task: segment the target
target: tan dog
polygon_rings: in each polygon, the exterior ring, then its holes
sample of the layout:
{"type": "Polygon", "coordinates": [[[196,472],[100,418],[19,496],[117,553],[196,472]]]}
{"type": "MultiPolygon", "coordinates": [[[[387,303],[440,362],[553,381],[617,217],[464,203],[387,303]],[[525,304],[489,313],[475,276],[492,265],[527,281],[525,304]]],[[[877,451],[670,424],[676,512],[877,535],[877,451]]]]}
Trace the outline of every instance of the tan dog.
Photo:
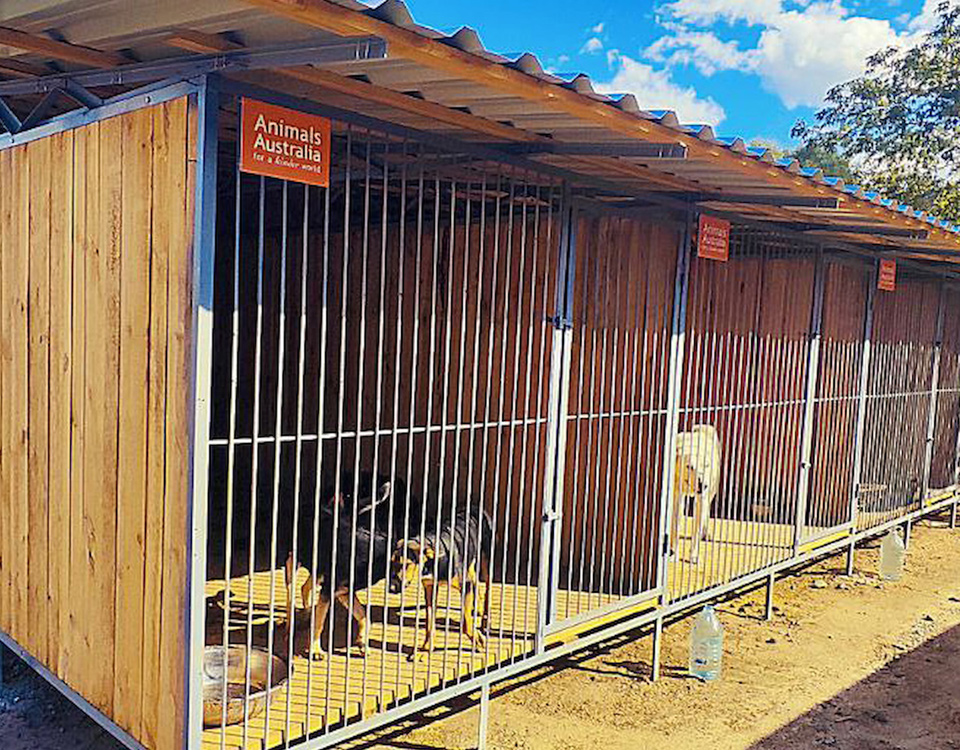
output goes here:
{"type": "Polygon", "coordinates": [[[679,521],[685,507],[687,498],[693,498],[695,526],[691,546],[690,562],[698,563],[700,542],[707,537],[707,526],[710,516],[711,505],[719,489],[721,466],[721,447],[716,429],[710,425],[694,425],[690,431],[678,434],[676,446],[672,521],[670,538],[671,554],[675,554],[679,544],[679,521]]]}

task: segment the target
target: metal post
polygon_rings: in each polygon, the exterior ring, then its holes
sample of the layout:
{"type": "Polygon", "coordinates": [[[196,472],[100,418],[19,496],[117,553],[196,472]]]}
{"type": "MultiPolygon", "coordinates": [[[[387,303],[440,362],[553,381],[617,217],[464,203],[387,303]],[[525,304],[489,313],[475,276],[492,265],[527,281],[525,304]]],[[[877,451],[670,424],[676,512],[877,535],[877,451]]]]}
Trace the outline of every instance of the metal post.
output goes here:
{"type": "Polygon", "coordinates": [[[4,644],[0,643],[0,687],[2,687],[4,683],[4,660],[7,656],[8,650],[4,644]]]}
{"type": "Polygon", "coordinates": [[[957,522],[957,500],[954,500],[951,506],[950,523],[950,528],[952,529],[956,528],[957,522]]]}
{"type": "Polygon", "coordinates": [[[486,750],[489,718],[490,686],[490,682],[484,682],[481,688],[478,734],[478,750],[486,750]]]}
{"type": "Polygon", "coordinates": [[[846,575],[851,577],[854,573],[855,567],[855,540],[851,539],[847,550],[846,559],[846,575]]]}
{"type": "Polygon", "coordinates": [[[904,525],[904,544],[905,548],[908,548],[910,544],[913,523],[911,519],[907,519],[904,525]]]}
{"type": "Polygon", "coordinates": [[[935,336],[932,357],[932,371],[924,459],[920,503],[921,507],[929,496],[937,411],[944,324],[946,295],[946,285],[941,283],[935,336]]]}
{"type": "Polygon", "coordinates": [[[693,216],[692,212],[687,214],[685,226],[680,235],[676,269],[667,389],[667,427],[663,450],[658,548],[660,563],[657,575],[661,606],[668,603],[667,580],[670,551],[668,533],[673,504],[676,444],[678,429],[686,327],[686,310],[689,278],[693,216]]]}
{"type": "Polygon", "coordinates": [[[548,407],[547,441],[545,446],[544,483],[545,490],[538,586],[538,619],[536,639],[537,654],[544,652],[546,631],[556,616],[556,595],[558,586],[561,536],[559,532],[563,507],[567,428],[568,399],[570,387],[571,347],[573,336],[573,291],[576,269],[577,229],[577,213],[572,204],[569,185],[565,184],[563,189],[556,300],[556,316],[553,321],[548,407]]]}
{"type": "Polygon", "coordinates": [[[863,344],[859,382],[858,399],[854,444],[854,456],[852,472],[852,484],[850,502],[850,522],[854,531],[856,530],[858,501],[862,476],[863,443],[868,381],[872,343],[873,318],[876,287],[880,263],[876,262],[871,276],[867,296],[865,316],[863,344]]]}
{"type": "Polygon", "coordinates": [[[815,401],[819,380],[819,365],[822,334],[822,321],[825,273],[825,266],[822,247],[818,249],[813,304],[810,327],[807,372],[802,421],[800,468],[794,537],[794,555],[799,554],[800,545],[802,541],[810,490],[811,458],[812,450],[815,401]]]}
{"type": "Polygon", "coordinates": [[[771,572],[768,576],[766,590],[765,615],[765,620],[770,621],[773,616],[773,609],[774,587],[776,578],[775,573],[771,572]]]}
{"type": "Polygon", "coordinates": [[[187,522],[189,551],[187,588],[189,595],[186,630],[189,646],[186,650],[186,747],[190,750],[200,749],[203,730],[203,657],[205,638],[206,547],[209,446],[209,407],[212,373],[213,284],[216,236],[218,130],[219,118],[219,81],[215,76],[204,77],[198,92],[198,124],[195,185],[193,268],[193,321],[192,325],[193,363],[192,401],[194,405],[191,446],[192,456],[190,484],[192,489],[187,522]]]}
{"type": "Polygon", "coordinates": [[[663,627],[663,620],[662,616],[656,619],[654,623],[654,629],[652,639],[651,681],[655,682],[659,680],[661,669],[661,660],[663,627]]]}

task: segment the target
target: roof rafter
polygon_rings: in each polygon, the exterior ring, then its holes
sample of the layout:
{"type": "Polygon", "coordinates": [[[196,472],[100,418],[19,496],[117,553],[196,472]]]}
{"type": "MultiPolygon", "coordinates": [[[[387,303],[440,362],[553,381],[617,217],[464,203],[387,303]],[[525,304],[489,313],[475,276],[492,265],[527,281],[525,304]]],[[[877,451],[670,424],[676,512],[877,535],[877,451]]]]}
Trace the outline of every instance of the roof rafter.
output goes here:
{"type": "Polygon", "coordinates": [[[61,61],[97,68],[110,68],[131,62],[129,58],[119,53],[102,51],[25,32],[7,27],[0,26],[0,44],[22,50],[46,56],[61,61]]]}

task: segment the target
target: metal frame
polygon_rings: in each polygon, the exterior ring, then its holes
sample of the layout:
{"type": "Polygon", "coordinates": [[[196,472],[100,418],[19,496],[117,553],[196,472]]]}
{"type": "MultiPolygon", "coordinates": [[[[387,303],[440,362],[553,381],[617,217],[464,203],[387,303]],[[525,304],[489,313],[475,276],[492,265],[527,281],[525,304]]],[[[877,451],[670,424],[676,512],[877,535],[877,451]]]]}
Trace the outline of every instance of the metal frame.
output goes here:
{"type": "Polygon", "coordinates": [[[130,750],[148,750],[127,732],[91,704],[81,695],[74,690],[34,657],[24,648],[0,629],[0,649],[8,649],[80,710],[95,722],[115,739],[130,750]]]}
{"type": "Polygon", "coordinates": [[[217,162],[219,135],[219,79],[214,76],[205,76],[197,89],[197,133],[192,264],[193,285],[191,334],[193,359],[191,364],[192,378],[189,391],[194,406],[190,428],[191,476],[187,479],[192,492],[188,501],[187,537],[188,543],[188,577],[185,583],[188,592],[185,691],[186,701],[186,748],[200,748],[203,729],[203,705],[202,682],[205,635],[205,602],[207,535],[207,522],[210,409],[212,362],[213,302],[217,201],[217,162]]]}
{"type": "Polygon", "coordinates": [[[551,482],[543,515],[541,535],[541,550],[549,550],[549,554],[541,551],[539,579],[542,594],[538,599],[538,621],[536,639],[536,653],[544,653],[545,638],[556,618],[556,598],[559,585],[557,574],[560,556],[559,532],[562,518],[567,436],[566,419],[570,387],[570,365],[573,334],[573,291],[575,279],[578,213],[572,200],[569,185],[565,183],[563,194],[563,212],[558,256],[559,260],[556,293],[556,316],[553,322],[553,336],[550,386],[549,390],[546,459],[544,469],[545,477],[551,482]]]}
{"type": "MultiPolygon", "coordinates": [[[[669,605],[670,599],[667,587],[667,575],[669,568],[671,541],[669,537],[673,508],[676,446],[679,424],[686,337],[687,307],[690,273],[693,253],[692,246],[694,221],[698,214],[687,213],[687,220],[678,243],[674,291],[666,406],[668,414],[666,437],[663,448],[658,546],[659,557],[657,585],[661,606],[669,605]]],[[[659,676],[655,671],[654,680],[659,676]]]]}
{"type": "Polygon", "coordinates": [[[0,82],[0,97],[17,95],[44,94],[61,91],[70,96],[88,96],[81,90],[95,87],[129,85],[170,78],[187,79],[205,75],[309,65],[331,64],[385,58],[387,54],[387,42],[377,37],[363,37],[356,39],[338,38],[334,41],[299,43],[240,49],[208,54],[191,54],[142,63],[135,63],[105,70],[90,70],[18,80],[0,82]]]}
{"type": "Polygon", "coordinates": [[[0,135],[0,151],[84,126],[146,107],[161,104],[194,93],[199,89],[197,81],[181,80],[162,81],[127,92],[103,101],[102,105],[94,109],[66,113],[34,127],[14,134],[8,133],[0,135]]]}

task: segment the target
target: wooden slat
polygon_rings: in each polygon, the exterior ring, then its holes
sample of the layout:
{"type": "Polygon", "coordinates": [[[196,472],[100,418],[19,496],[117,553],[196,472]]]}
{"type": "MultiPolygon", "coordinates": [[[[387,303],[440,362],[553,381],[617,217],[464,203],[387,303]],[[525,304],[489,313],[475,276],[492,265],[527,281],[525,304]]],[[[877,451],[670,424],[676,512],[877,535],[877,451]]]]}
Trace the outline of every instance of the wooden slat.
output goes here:
{"type": "Polygon", "coordinates": [[[73,187],[72,310],[71,345],[73,364],[71,371],[70,502],[69,530],[70,538],[68,584],[63,603],[67,611],[67,626],[61,637],[63,648],[61,667],[64,680],[72,687],[82,692],[87,677],[83,669],[88,642],[83,632],[86,588],[89,576],[88,562],[86,557],[85,506],[86,430],[85,415],[86,398],[87,260],[92,249],[87,230],[87,203],[92,200],[87,191],[89,144],[93,137],[93,127],[76,131],[73,138],[74,154],[73,187]]]}
{"type": "Polygon", "coordinates": [[[22,62],[22,61],[5,58],[0,59],[0,74],[16,78],[26,79],[46,75],[51,72],[45,67],[22,62]]]}
{"type": "Polygon", "coordinates": [[[68,43],[6,27],[0,27],[0,44],[22,50],[47,56],[54,59],[97,68],[108,68],[130,62],[128,58],[118,53],[106,52],[68,43]]]}
{"type": "Polygon", "coordinates": [[[243,46],[234,42],[219,34],[214,34],[188,29],[176,29],[163,42],[174,47],[192,52],[204,54],[239,49],[243,46]]]}
{"type": "Polygon", "coordinates": [[[154,186],[150,198],[152,243],[150,261],[150,339],[148,377],[148,443],[145,510],[142,681],[142,741],[149,747],[157,747],[160,699],[161,586],[163,578],[166,440],[165,435],[166,389],[167,296],[169,216],[164,177],[169,171],[171,123],[169,104],[151,110],[153,121],[153,138],[152,159],[154,186]]]}
{"type": "Polygon", "coordinates": [[[168,104],[170,123],[170,154],[162,183],[156,187],[165,191],[162,203],[171,212],[167,237],[154,237],[155,242],[166,242],[169,265],[167,307],[168,311],[167,360],[166,495],[164,513],[163,574],[160,659],[160,725],[158,729],[158,748],[172,750],[182,743],[185,724],[184,672],[187,637],[186,621],[187,575],[186,541],[189,494],[187,484],[189,471],[188,426],[191,422],[188,407],[190,372],[188,352],[192,304],[191,275],[192,181],[185,166],[195,155],[196,112],[184,99],[168,104]]]}
{"type": "MultiPolygon", "coordinates": [[[[7,302],[6,281],[9,277],[4,274],[4,258],[12,253],[13,244],[10,235],[10,197],[12,190],[0,191],[0,518],[11,519],[10,501],[11,493],[5,458],[8,441],[8,424],[4,417],[4,408],[10,411],[7,387],[12,373],[12,344],[10,337],[12,329],[7,302]]],[[[12,632],[12,610],[10,599],[13,556],[10,538],[10,523],[2,523],[0,527],[0,627],[7,632],[12,632]]],[[[12,184],[12,150],[0,151],[0,183],[7,185],[12,184]]],[[[6,266],[8,271],[13,267],[9,259],[6,266]]]]}
{"type": "Polygon", "coordinates": [[[50,140],[44,139],[29,144],[26,155],[30,162],[30,189],[22,198],[29,206],[29,238],[30,293],[28,311],[29,343],[28,481],[29,485],[27,510],[29,533],[27,552],[28,594],[27,605],[28,629],[24,644],[42,662],[47,663],[47,572],[49,497],[49,441],[48,428],[50,301],[49,292],[50,188],[50,140]]]}
{"type": "Polygon", "coordinates": [[[8,238],[4,272],[7,345],[4,355],[5,419],[3,452],[9,502],[9,541],[11,553],[11,573],[10,586],[11,630],[14,637],[25,643],[30,643],[27,612],[28,590],[27,552],[28,532],[28,458],[27,443],[28,421],[28,358],[29,234],[28,198],[29,184],[29,163],[22,149],[12,154],[8,214],[4,221],[8,238]]]}
{"type": "Polygon", "coordinates": [[[122,246],[120,326],[119,416],[120,434],[118,463],[117,556],[115,654],[114,721],[137,737],[140,733],[142,696],[142,640],[144,612],[145,502],[147,459],[148,344],[149,340],[152,154],[153,113],[148,110],[140,110],[121,119],[123,164],[122,183],[122,246]]]}
{"type": "Polygon", "coordinates": [[[118,125],[108,119],[89,132],[86,167],[87,175],[87,300],[85,419],[85,448],[83,532],[86,549],[87,585],[84,598],[83,623],[85,642],[81,660],[88,684],[84,696],[105,713],[112,714],[113,698],[116,543],[116,480],[119,296],[120,179],[116,165],[122,163],[118,125]]]}
{"type": "Polygon", "coordinates": [[[71,380],[73,367],[71,334],[73,246],[71,223],[73,176],[73,133],[68,131],[51,138],[51,163],[56,165],[56,177],[51,172],[50,231],[50,391],[49,414],[50,464],[49,501],[48,612],[49,666],[59,677],[64,678],[62,663],[66,658],[65,637],[70,626],[69,617],[70,528],[71,380]]]}

